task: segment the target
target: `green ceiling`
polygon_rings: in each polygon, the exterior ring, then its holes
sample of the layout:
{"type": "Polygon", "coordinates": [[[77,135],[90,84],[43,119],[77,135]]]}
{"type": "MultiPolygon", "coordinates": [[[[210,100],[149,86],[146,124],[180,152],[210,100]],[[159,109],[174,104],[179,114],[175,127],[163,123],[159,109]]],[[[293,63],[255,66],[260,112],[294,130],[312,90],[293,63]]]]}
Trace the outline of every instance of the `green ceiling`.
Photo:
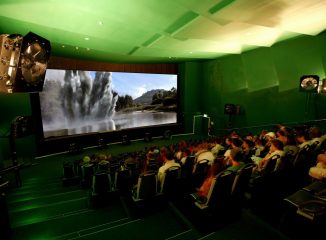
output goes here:
{"type": "Polygon", "coordinates": [[[326,29],[326,0],[174,0],[39,0],[0,0],[0,34],[18,33],[24,35],[30,31],[50,40],[52,47],[52,55],[112,62],[175,62],[205,59],[212,59],[229,54],[238,54],[244,51],[259,47],[268,47],[279,41],[301,35],[316,35],[326,29]]]}

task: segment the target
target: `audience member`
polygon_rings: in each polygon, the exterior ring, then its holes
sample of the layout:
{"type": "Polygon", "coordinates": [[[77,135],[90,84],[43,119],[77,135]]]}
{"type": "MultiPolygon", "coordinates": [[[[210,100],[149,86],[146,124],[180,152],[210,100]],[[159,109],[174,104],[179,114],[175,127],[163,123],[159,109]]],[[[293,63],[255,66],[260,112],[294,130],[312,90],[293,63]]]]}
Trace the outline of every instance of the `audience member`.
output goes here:
{"type": "Polygon", "coordinates": [[[273,170],[277,170],[280,165],[281,161],[281,159],[284,155],[283,147],[284,147],[283,143],[279,140],[277,139],[273,139],[271,142],[270,150],[262,160],[258,162],[258,164],[254,171],[260,173],[264,172],[267,165],[268,165],[269,161],[272,161],[274,156],[278,155],[279,157],[277,160],[277,161],[273,170]]]}
{"type": "Polygon", "coordinates": [[[299,149],[302,149],[306,147],[306,146],[310,146],[310,143],[309,134],[306,128],[304,127],[297,127],[295,130],[296,138],[295,138],[297,142],[299,149]]]}
{"type": "Polygon", "coordinates": [[[315,179],[321,180],[322,179],[326,179],[326,153],[322,153],[317,156],[317,162],[316,166],[310,168],[309,173],[309,175],[315,179]]]}
{"type": "Polygon", "coordinates": [[[161,184],[164,180],[165,176],[165,172],[168,168],[176,166],[179,167],[181,167],[180,164],[175,162],[173,154],[170,150],[164,147],[162,147],[160,151],[161,156],[164,162],[162,166],[159,168],[158,173],[158,179],[161,184]]]}
{"type": "Polygon", "coordinates": [[[243,139],[242,149],[243,151],[243,161],[246,163],[252,162],[251,158],[254,154],[255,156],[255,151],[254,146],[255,146],[254,142],[248,139],[243,139]]]}
{"type": "Polygon", "coordinates": [[[234,148],[232,149],[231,149],[229,158],[230,160],[230,164],[225,170],[225,171],[236,172],[242,168],[245,164],[242,160],[243,159],[243,155],[242,151],[238,148],[234,148]]]}
{"type": "Polygon", "coordinates": [[[314,149],[318,149],[322,142],[322,135],[321,130],[317,127],[311,127],[309,130],[310,143],[311,146],[314,146],[314,149]]]}

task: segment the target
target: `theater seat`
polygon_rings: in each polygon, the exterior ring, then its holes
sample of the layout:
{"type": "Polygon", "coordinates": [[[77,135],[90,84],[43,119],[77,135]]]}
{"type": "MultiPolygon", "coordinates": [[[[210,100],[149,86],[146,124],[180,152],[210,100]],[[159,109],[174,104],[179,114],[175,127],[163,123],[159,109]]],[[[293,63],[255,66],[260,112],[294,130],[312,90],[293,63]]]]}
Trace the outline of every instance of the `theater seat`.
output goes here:
{"type": "Polygon", "coordinates": [[[112,184],[110,175],[108,171],[104,170],[100,170],[95,173],[92,178],[92,185],[90,193],[90,199],[92,206],[96,206],[106,204],[109,200],[109,194],[112,190],[112,184]]]}
{"type": "Polygon", "coordinates": [[[157,177],[156,173],[144,173],[146,174],[141,174],[138,179],[137,185],[132,189],[132,198],[134,202],[136,202],[144,200],[148,200],[156,196],[157,194],[157,177]]]}
{"type": "Polygon", "coordinates": [[[231,191],[232,187],[235,177],[235,173],[227,172],[223,171],[216,176],[212,182],[209,192],[205,200],[197,198],[196,194],[192,194],[192,196],[195,200],[194,205],[202,211],[205,211],[206,213],[213,214],[219,212],[224,212],[230,210],[231,196],[231,191]]]}
{"type": "Polygon", "coordinates": [[[252,174],[253,168],[255,165],[251,163],[249,163],[247,164],[239,170],[237,172],[234,181],[232,185],[231,193],[232,197],[232,201],[238,205],[242,205],[245,198],[244,197],[245,192],[248,190],[249,186],[249,182],[251,178],[252,174]]]}
{"type": "Polygon", "coordinates": [[[163,180],[160,186],[160,192],[165,194],[169,197],[176,197],[178,194],[178,192],[181,192],[180,185],[181,187],[180,182],[181,168],[177,166],[172,166],[165,171],[165,175],[163,180]]]}

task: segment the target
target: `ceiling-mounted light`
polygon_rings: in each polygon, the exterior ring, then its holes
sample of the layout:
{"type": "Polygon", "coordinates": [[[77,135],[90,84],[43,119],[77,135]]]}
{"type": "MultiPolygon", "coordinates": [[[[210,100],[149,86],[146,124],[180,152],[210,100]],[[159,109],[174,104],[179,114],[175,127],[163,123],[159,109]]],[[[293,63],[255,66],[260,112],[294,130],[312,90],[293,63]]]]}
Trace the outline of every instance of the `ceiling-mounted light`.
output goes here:
{"type": "Polygon", "coordinates": [[[315,75],[305,75],[300,78],[300,91],[307,92],[317,92],[319,83],[319,76],[315,75]]]}

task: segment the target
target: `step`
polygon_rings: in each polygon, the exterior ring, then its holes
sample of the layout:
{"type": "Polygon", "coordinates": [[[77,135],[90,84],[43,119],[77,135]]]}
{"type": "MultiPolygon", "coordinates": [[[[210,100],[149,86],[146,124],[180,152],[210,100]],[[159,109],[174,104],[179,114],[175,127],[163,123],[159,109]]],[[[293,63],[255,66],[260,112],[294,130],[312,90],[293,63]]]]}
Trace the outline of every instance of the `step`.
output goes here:
{"type": "MultiPolygon", "coordinates": [[[[154,213],[151,215],[131,221],[112,227],[95,232],[85,234],[75,238],[80,240],[85,239],[89,240],[106,239],[130,239],[137,240],[156,239],[161,240],[176,237],[176,240],[179,235],[182,240],[181,235],[186,233],[189,229],[186,228],[186,224],[182,222],[180,218],[176,217],[172,211],[168,209],[162,209],[161,212],[154,213]]],[[[195,232],[192,232],[188,234],[194,234],[194,238],[199,235],[195,232]]]]}
{"type": "Polygon", "coordinates": [[[68,214],[68,215],[76,212],[83,211],[87,210],[88,206],[88,196],[79,198],[63,201],[51,204],[36,208],[28,209],[21,211],[13,212],[9,212],[9,216],[11,220],[12,227],[17,227],[34,223],[45,221],[49,219],[54,218],[60,217],[68,214]]]}
{"type": "Polygon", "coordinates": [[[63,202],[67,200],[68,199],[74,199],[79,198],[88,197],[89,192],[84,190],[76,190],[72,191],[42,196],[38,197],[31,197],[28,199],[22,200],[20,201],[8,202],[8,206],[9,212],[16,212],[33,209],[48,206],[52,204],[56,204],[59,202],[63,202]]]}
{"type": "Polygon", "coordinates": [[[119,202],[114,202],[105,207],[97,209],[85,209],[81,211],[59,216],[39,222],[35,222],[28,225],[23,225],[13,228],[13,235],[11,240],[30,239],[70,239],[80,235],[100,230],[106,228],[121,224],[130,220],[123,207],[119,202]]]}

